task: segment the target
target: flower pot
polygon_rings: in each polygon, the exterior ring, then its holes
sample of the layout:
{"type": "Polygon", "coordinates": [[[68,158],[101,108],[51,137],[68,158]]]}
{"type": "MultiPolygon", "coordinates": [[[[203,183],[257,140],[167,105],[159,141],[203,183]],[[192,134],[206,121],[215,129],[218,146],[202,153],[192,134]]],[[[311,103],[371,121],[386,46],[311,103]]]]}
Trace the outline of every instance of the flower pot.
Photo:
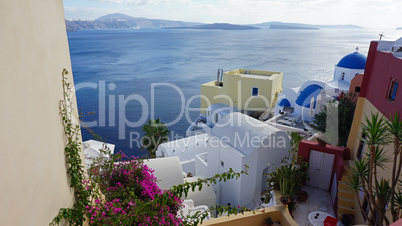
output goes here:
{"type": "Polygon", "coordinates": [[[299,191],[298,196],[298,201],[304,202],[307,201],[308,197],[308,193],[305,191],[301,191],[303,190],[299,191]]]}
{"type": "Polygon", "coordinates": [[[280,200],[283,205],[289,205],[287,204],[291,203],[291,199],[289,198],[285,199],[284,197],[281,197],[280,200]]]}
{"type": "Polygon", "coordinates": [[[346,226],[351,225],[352,220],[354,219],[354,215],[350,214],[343,214],[342,217],[342,224],[346,226]]]}
{"type": "Polygon", "coordinates": [[[317,141],[320,146],[326,146],[327,142],[319,138],[317,138],[317,141]]]}

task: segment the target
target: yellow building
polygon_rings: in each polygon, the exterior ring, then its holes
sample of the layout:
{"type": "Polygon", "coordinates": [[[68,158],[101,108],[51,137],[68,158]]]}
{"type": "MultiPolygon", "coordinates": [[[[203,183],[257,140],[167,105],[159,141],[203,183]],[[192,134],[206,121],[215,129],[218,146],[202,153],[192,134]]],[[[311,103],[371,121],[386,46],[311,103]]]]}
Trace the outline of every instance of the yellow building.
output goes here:
{"type": "Polygon", "coordinates": [[[262,111],[275,106],[277,96],[282,90],[283,72],[275,72],[243,69],[238,69],[226,72],[218,71],[218,79],[201,85],[201,113],[205,113],[207,108],[212,104],[220,103],[235,107],[240,111],[262,111]]]}
{"type": "MultiPolygon", "coordinates": [[[[355,114],[348,141],[347,146],[350,150],[352,159],[361,159],[368,150],[366,146],[360,139],[362,136],[362,130],[361,126],[365,121],[366,115],[369,119],[373,113],[388,119],[396,112],[401,114],[402,110],[402,96],[401,87],[398,88],[399,81],[402,81],[402,75],[400,72],[402,69],[402,51],[397,51],[402,49],[402,38],[395,42],[383,41],[373,41],[370,46],[368,57],[362,84],[360,88],[360,92],[357,103],[355,114]]],[[[367,224],[360,210],[357,198],[353,192],[347,187],[348,179],[348,175],[350,175],[350,168],[346,167],[344,175],[338,186],[338,216],[342,216],[342,214],[353,214],[355,217],[354,224],[367,224]]],[[[386,169],[378,171],[378,178],[384,177],[386,179],[391,179],[393,161],[385,163],[386,169]]],[[[385,147],[384,151],[390,156],[393,151],[393,144],[385,147]]],[[[364,206],[366,197],[361,191],[359,197],[364,206]]],[[[386,216],[392,222],[390,211],[387,211],[386,216]]],[[[349,161],[350,167],[353,167],[353,163],[349,161]]]]}

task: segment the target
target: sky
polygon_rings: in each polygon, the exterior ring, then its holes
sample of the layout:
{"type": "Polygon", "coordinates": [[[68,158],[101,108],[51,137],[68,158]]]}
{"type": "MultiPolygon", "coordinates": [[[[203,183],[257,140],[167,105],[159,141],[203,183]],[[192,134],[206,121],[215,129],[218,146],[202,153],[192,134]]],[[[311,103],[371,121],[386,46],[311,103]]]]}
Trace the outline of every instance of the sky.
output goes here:
{"type": "Polygon", "coordinates": [[[113,13],[121,13],[135,17],[144,17],[150,19],[160,19],[177,20],[189,22],[216,23],[251,24],[273,21],[303,23],[308,24],[326,24],[330,25],[339,24],[353,24],[368,28],[391,28],[402,27],[402,0],[64,0],[65,18],[70,19],[93,20],[105,15],[113,13]]]}

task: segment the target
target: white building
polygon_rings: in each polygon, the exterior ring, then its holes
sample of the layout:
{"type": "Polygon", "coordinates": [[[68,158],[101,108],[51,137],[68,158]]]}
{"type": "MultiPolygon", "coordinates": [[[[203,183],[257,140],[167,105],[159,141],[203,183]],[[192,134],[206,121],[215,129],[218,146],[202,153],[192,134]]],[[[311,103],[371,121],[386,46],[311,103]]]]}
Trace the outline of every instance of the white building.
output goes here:
{"type": "Polygon", "coordinates": [[[94,159],[102,156],[105,157],[107,156],[107,152],[110,152],[110,154],[114,154],[114,150],[115,146],[114,144],[107,143],[94,140],[88,140],[83,142],[84,151],[87,169],[89,169],[94,159]]]}
{"type": "MultiPolygon", "coordinates": [[[[164,190],[168,190],[176,185],[182,184],[186,182],[194,182],[198,180],[198,178],[204,179],[204,177],[185,177],[183,173],[179,158],[177,157],[170,157],[166,158],[160,158],[154,159],[144,160],[144,164],[154,170],[153,174],[157,179],[157,184],[160,189],[164,190]]],[[[185,211],[189,214],[193,211],[199,210],[201,211],[205,211],[212,206],[215,206],[216,202],[216,196],[214,191],[211,186],[203,186],[201,190],[196,187],[195,191],[190,190],[187,197],[182,196],[182,198],[187,206],[185,211]]]]}
{"type": "Polygon", "coordinates": [[[308,80],[300,87],[284,89],[282,93],[278,98],[275,108],[275,115],[278,115],[293,108],[293,115],[302,115],[304,121],[312,121],[314,115],[320,111],[320,106],[324,105],[329,100],[338,96],[342,91],[347,93],[349,89],[351,80],[358,74],[360,74],[364,72],[366,61],[366,56],[363,55],[357,52],[358,48],[356,48],[356,52],[347,55],[341,59],[335,67],[334,75],[332,81],[326,82],[319,80],[308,80]]]}
{"type": "Polygon", "coordinates": [[[260,202],[261,192],[266,188],[266,178],[265,174],[274,170],[273,164],[278,167],[290,148],[290,140],[286,132],[281,131],[265,123],[243,114],[235,112],[227,115],[216,123],[210,134],[204,134],[185,138],[177,141],[173,141],[160,145],[157,151],[157,156],[178,156],[182,165],[186,167],[191,168],[193,175],[211,177],[219,173],[227,172],[230,168],[237,172],[246,170],[245,165],[248,166],[248,175],[242,175],[238,180],[230,180],[213,185],[217,195],[217,203],[221,205],[226,205],[230,202],[233,207],[239,205],[254,208],[260,202]]]}

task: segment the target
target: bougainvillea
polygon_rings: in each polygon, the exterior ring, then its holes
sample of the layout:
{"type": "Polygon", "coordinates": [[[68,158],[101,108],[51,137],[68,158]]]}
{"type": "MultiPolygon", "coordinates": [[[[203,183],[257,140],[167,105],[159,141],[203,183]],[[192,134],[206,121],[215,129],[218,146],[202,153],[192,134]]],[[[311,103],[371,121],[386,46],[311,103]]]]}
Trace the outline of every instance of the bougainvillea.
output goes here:
{"type": "MultiPolygon", "coordinates": [[[[157,178],[152,174],[153,170],[143,163],[143,161],[132,157],[131,160],[116,162],[122,158],[128,158],[123,154],[119,154],[109,158],[103,158],[96,160],[90,171],[91,179],[97,182],[100,190],[104,195],[104,199],[95,199],[92,205],[86,207],[86,214],[91,225],[107,224],[108,225],[112,224],[131,225],[180,225],[182,221],[177,215],[177,211],[181,208],[181,199],[175,196],[169,191],[163,191],[157,186],[156,182],[157,178]],[[100,165],[96,163],[103,163],[100,165]]],[[[87,189],[92,189],[89,185],[87,189]]]]}

